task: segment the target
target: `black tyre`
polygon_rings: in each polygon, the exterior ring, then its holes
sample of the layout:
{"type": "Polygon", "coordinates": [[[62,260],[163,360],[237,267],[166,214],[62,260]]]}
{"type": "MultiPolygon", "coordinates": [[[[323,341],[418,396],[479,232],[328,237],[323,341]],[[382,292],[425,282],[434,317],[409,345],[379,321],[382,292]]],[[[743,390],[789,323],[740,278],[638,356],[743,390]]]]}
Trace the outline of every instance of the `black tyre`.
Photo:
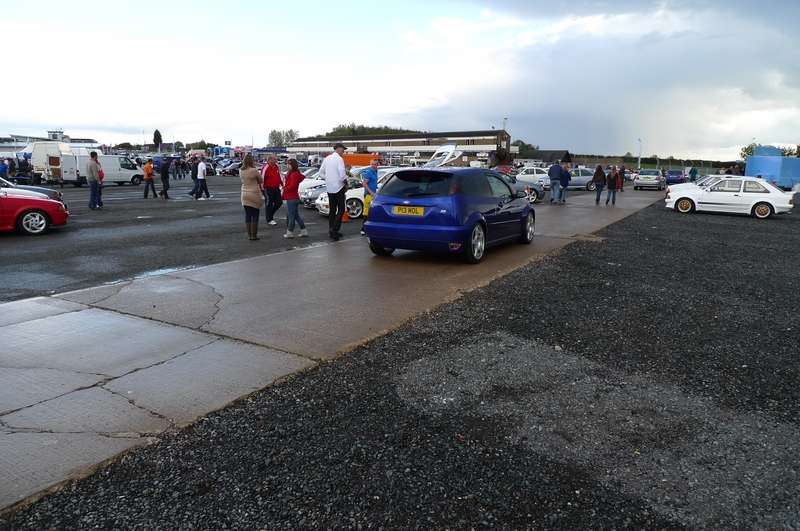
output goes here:
{"type": "Polygon", "coordinates": [[[640,189],[639,188],[638,186],[634,186],[634,189],[635,191],[640,189]]]}
{"type": "Polygon", "coordinates": [[[391,248],[387,248],[380,245],[371,241],[370,240],[369,245],[370,250],[376,255],[382,257],[388,257],[392,255],[395,249],[391,248]]]}
{"type": "Polygon", "coordinates": [[[465,244],[463,257],[466,262],[472,264],[476,264],[480,262],[485,254],[486,244],[486,234],[484,226],[480,223],[476,223],[473,228],[465,244]]]}
{"type": "Polygon", "coordinates": [[[596,183],[595,183],[592,181],[590,181],[586,186],[586,190],[591,192],[596,190],[596,183]]]}
{"type": "Polygon", "coordinates": [[[39,235],[45,233],[48,229],[50,225],[50,221],[48,217],[44,212],[37,210],[32,210],[23,213],[17,220],[17,227],[20,232],[30,235],[39,235]]]}
{"type": "Polygon", "coordinates": [[[140,185],[143,179],[142,176],[135,175],[137,176],[133,176],[131,180],[131,184],[136,186],[140,185]]]}
{"type": "Polygon", "coordinates": [[[681,198],[676,201],[675,206],[675,210],[680,213],[686,214],[693,213],[695,209],[695,204],[691,199],[685,198],[681,198]]]}
{"type": "Polygon", "coordinates": [[[525,220],[522,224],[522,231],[519,240],[520,243],[525,244],[529,244],[533,241],[534,237],[535,227],[535,218],[533,213],[529,212],[525,220]]]}
{"type": "Polygon", "coordinates": [[[762,202],[755,205],[752,210],[752,215],[759,219],[767,219],[772,216],[773,212],[774,212],[772,207],[770,204],[762,202]]]}

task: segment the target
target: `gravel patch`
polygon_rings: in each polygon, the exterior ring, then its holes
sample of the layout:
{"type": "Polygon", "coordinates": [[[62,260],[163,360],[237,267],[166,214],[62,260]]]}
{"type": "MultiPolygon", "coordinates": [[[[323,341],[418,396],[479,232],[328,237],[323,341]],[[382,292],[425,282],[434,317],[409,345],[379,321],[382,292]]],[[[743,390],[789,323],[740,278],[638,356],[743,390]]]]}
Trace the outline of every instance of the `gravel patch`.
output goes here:
{"type": "Polygon", "coordinates": [[[743,217],[706,215],[680,216],[655,205],[600,232],[604,242],[579,242],[542,262],[534,263],[421,317],[345,356],[256,394],[152,446],[132,452],[118,462],[1,521],[0,529],[137,529],[327,529],[334,528],[413,529],[747,528],[800,529],[797,348],[800,328],[798,278],[799,221],[789,216],[763,222],[743,217]]]}

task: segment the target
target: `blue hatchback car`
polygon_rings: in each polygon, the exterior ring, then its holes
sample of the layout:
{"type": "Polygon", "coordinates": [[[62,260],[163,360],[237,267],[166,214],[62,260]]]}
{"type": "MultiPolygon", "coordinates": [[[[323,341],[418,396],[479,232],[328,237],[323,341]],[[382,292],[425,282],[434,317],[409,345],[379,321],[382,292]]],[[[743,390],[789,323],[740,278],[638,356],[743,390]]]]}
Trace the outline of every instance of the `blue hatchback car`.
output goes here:
{"type": "Polygon", "coordinates": [[[364,230],[369,238],[370,249],[378,256],[390,256],[397,248],[435,252],[460,253],[468,263],[477,263],[482,259],[487,248],[494,245],[511,241],[530,243],[534,238],[535,215],[524,190],[516,190],[496,172],[477,168],[440,168],[431,169],[412,169],[396,171],[379,190],[370,207],[364,230]]]}

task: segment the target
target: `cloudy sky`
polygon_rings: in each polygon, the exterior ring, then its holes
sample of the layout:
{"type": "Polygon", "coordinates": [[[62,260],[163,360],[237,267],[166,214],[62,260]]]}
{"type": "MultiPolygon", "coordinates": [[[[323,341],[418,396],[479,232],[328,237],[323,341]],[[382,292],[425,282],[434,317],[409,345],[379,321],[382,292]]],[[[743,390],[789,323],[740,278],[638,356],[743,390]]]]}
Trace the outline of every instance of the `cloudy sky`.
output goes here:
{"type": "Polygon", "coordinates": [[[566,148],[578,153],[635,154],[641,137],[644,154],[731,159],[748,142],[800,144],[800,0],[624,0],[366,1],[121,1],[3,0],[6,82],[2,84],[0,132],[42,135],[47,128],[60,127],[73,136],[90,136],[107,143],[151,141],[153,128],[160,128],[165,140],[206,141],[264,145],[268,130],[295,128],[305,135],[322,133],[339,123],[385,124],[432,131],[501,127],[505,116],[511,136],[547,148],[566,148]],[[11,64],[25,68],[30,78],[22,80],[11,64]]]}

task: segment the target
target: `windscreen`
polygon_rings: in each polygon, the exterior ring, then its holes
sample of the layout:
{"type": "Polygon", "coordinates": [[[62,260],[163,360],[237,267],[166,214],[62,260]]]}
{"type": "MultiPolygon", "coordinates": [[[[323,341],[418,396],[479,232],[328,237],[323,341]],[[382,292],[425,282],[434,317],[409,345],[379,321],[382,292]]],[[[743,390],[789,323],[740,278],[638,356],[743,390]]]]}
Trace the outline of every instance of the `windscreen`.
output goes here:
{"type": "Polygon", "coordinates": [[[380,195],[405,198],[446,196],[451,195],[452,185],[454,178],[452,174],[444,172],[428,171],[401,171],[392,175],[389,179],[380,189],[380,195]]]}

